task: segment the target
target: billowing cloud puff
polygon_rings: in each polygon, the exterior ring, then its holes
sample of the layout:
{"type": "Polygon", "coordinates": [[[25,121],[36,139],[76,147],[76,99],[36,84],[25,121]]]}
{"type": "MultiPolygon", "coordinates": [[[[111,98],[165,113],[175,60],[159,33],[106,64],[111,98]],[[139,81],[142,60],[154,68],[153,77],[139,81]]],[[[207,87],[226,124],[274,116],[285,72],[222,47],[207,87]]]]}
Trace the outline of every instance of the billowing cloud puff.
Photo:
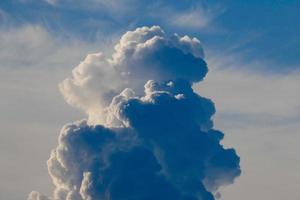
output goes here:
{"type": "Polygon", "coordinates": [[[219,195],[217,191],[219,187],[233,182],[236,177],[240,175],[239,158],[234,149],[227,149],[222,146],[223,133],[213,128],[212,115],[216,112],[212,101],[200,96],[193,91],[192,84],[203,79],[207,71],[199,41],[186,36],[182,38],[176,35],[166,39],[164,32],[158,27],[143,27],[131,32],[125,33],[116,47],[111,59],[103,59],[101,54],[89,55],[73,72],[73,77],[64,81],[60,86],[67,101],[84,109],[90,109],[94,112],[93,117],[102,117],[98,122],[84,120],[66,125],[61,132],[58,146],[53,150],[47,163],[49,173],[55,186],[53,197],[49,198],[33,191],[29,196],[29,200],[144,200],[213,200],[219,195]],[[97,101],[101,102],[93,107],[88,106],[97,101]]]}
{"type": "Polygon", "coordinates": [[[92,54],[88,55],[83,62],[78,65],[72,72],[72,77],[66,79],[60,85],[60,89],[68,103],[81,109],[89,114],[91,121],[104,123],[103,114],[103,108],[107,106],[113,97],[127,87],[133,89],[137,94],[142,94],[144,83],[149,80],[161,81],[183,79],[191,83],[199,81],[203,79],[207,72],[207,67],[203,57],[203,51],[199,40],[195,38],[191,38],[187,36],[181,37],[175,34],[168,38],[163,30],[157,26],[137,28],[136,30],[125,33],[120,40],[115,46],[114,52],[107,58],[102,53],[92,54]]]}
{"type": "Polygon", "coordinates": [[[54,198],[59,200],[125,199],[202,199],[208,200],[213,199],[213,194],[221,185],[233,182],[234,178],[240,174],[239,159],[233,149],[224,149],[220,142],[224,135],[219,131],[212,129],[211,117],[215,111],[212,101],[199,96],[192,91],[190,83],[183,81],[173,81],[160,84],[153,81],[148,81],[145,86],[145,95],[141,97],[134,96],[133,90],[127,89],[115,97],[106,111],[110,116],[110,123],[117,128],[106,128],[101,125],[88,125],[86,121],[77,122],[64,127],[59,138],[59,145],[52,153],[48,163],[49,172],[56,187],[54,198]]]}
{"type": "Polygon", "coordinates": [[[33,191],[29,194],[28,199],[29,200],[49,200],[49,198],[48,197],[37,192],[35,191],[33,191]]]}

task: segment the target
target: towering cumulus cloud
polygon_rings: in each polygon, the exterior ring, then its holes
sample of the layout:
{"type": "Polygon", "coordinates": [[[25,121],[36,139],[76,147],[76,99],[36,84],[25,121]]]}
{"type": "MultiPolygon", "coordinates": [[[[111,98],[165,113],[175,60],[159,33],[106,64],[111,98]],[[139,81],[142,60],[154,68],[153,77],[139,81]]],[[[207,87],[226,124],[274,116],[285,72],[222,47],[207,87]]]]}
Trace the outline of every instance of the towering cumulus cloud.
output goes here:
{"type": "Polygon", "coordinates": [[[240,175],[239,158],[233,149],[225,149],[220,143],[223,137],[223,133],[213,128],[212,116],[215,111],[214,105],[211,100],[201,97],[193,91],[192,84],[202,80],[207,72],[207,68],[199,40],[187,36],[181,37],[175,34],[168,38],[159,26],[137,28],[135,31],[130,31],[123,35],[109,58],[105,58],[104,54],[100,53],[88,55],[84,61],[74,69],[71,77],[63,81],[60,85],[60,89],[68,103],[85,111],[88,115],[88,119],[66,125],[61,132],[57,148],[53,150],[47,163],[49,172],[55,186],[53,197],[48,197],[32,191],[27,199],[31,200],[192,200],[212,200],[219,195],[217,191],[221,185],[232,183],[236,177],[240,175]]]}

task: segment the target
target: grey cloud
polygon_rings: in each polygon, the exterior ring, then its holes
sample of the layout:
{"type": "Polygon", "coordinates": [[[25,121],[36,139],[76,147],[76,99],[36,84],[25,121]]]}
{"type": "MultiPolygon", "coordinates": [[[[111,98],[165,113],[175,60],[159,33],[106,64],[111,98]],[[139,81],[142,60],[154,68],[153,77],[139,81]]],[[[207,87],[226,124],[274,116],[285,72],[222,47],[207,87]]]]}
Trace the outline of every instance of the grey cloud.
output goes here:
{"type": "MultiPolygon", "coordinates": [[[[175,35],[168,38],[161,28],[156,26],[139,28],[123,35],[120,41],[115,47],[115,51],[110,58],[105,59],[103,54],[91,54],[79,66],[74,69],[72,77],[64,81],[60,86],[66,99],[70,104],[89,109],[87,113],[94,116],[93,120],[84,120],[65,125],[60,134],[57,147],[53,150],[47,163],[49,173],[55,187],[52,199],[57,200],[87,200],[106,199],[119,200],[123,199],[140,200],[164,199],[193,200],[213,200],[219,196],[218,190],[220,186],[232,183],[236,177],[240,175],[239,158],[234,149],[224,148],[221,142],[224,134],[213,128],[212,116],[215,112],[214,103],[210,100],[200,96],[193,91],[192,84],[203,79],[207,71],[207,67],[203,57],[203,53],[199,40],[175,35]],[[101,102],[95,106],[90,106],[90,102],[101,102]]],[[[49,198],[33,191],[29,196],[29,200],[43,200],[49,198]]]]}

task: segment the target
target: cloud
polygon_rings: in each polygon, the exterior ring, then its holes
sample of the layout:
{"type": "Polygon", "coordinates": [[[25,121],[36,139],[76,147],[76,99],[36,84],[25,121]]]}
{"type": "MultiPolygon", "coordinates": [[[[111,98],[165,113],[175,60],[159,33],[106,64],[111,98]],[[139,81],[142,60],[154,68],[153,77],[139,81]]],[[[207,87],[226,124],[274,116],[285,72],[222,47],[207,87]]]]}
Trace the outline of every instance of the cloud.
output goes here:
{"type": "Polygon", "coordinates": [[[52,5],[56,5],[59,1],[60,0],[45,0],[46,2],[52,5]]]}
{"type": "Polygon", "coordinates": [[[243,171],[243,176],[239,178],[235,186],[223,189],[221,189],[222,199],[237,199],[247,196],[247,199],[260,199],[263,195],[263,199],[280,199],[299,196],[299,192],[295,188],[300,179],[293,175],[298,172],[299,164],[299,156],[295,154],[299,149],[297,142],[300,116],[300,95],[297,91],[297,87],[300,83],[300,75],[299,71],[277,72],[263,71],[260,69],[265,69],[278,63],[255,61],[246,62],[242,55],[231,54],[219,55],[215,52],[211,52],[207,60],[210,70],[203,83],[195,85],[194,88],[197,92],[210,98],[214,101],[218,109],[218,111],[214,117],[215,126],[229,133],[222,143],[226,146],[234,144],[241,158],[247,158],[241,160],[241,164],[243,171]],[[271,192],[280,189],[282,184],[277,181],[280,175],[281,182],[287,183],[285,186],[285,193],[278,193],[275,194],[271,192]],[[260,180],[257,184],[253,185],[257,180],[260,180]],[[233,96],[238,96],[238,98],[233,98],[233,96]],[[282,171],[288,171],[287,174],[282,171]]]}
{"type": "Polygon", "coordinates": [[[64,37],[54,36],[41,26],[33,25],[25,25],[17,27],[4,27],[0,28],[0,51],[1,69],[34,69],[32,68],[39,69],[54,68],[62,70],[63,65],[75,65],[76,61],[84,56],[86,52],[95,51],[96,47],[98,48],[104,44],[102,41],[96,40],[92,43],[81,41],[78,39],[72,37],[66,38],[64,37]]]}
{"type": "Polygon", "coordinates": [[[6,3],[2,10],[10,15],[9,20],[15,26],[29,24],[33,24],[38,26],[42,26],[54,33],[70,35],[81,38],[83,40],[92,40],[112,34],[119,34],[130,28],[134,28],[142,24],[159,24],[172,29],[183,28],[188,32],[213,30],[210,27],[216,28],[213,22],[223,11],[219,5],[204,3],[200,3],[196,1],[182,1],[175,4],[167,1],[148,1],[126,0],[122,1],[114,0],[88,0],[84,1],[74,0],[47,0],[37,1],[33,0],[19,1],[14,0],[6,3]],[[74,26],[74,24],[80,24],[80,26],[74,26]]]}
{"type": "Polygon", "coordinates": [[[33,191],[29,194],[28,199],[29,200],[49,200],[49,198],[47,196],[39,194],[38,192],[34,191],[33,191]]]}
{"type": "Polygon", "coordinates": [[[40,191],[50,190],[52,187],[51,181],[48,180],[47,169],[44,161],[48,156],[49,150],[56,145],[56,136],[61,126],[67,122],[82,118],[82,114],[71,108],[64,102],[58,89],[57,84],[69,73],[73,66],[89,52],[94,51],[95,46],[100,47],[99,43],[91,44],[66,39],[62,40],[58,37],[53,36],[41,27],[27,25],[8,29],[0,29],[0,81],[1,98],[0,107],[1,112],[0,119],[0,124],[3,129],[0,134],[0,144],[4,150],[1,153],[0,175],[2,179],[0,182],[0,199],[26,199],[26,194],[34,188],[40,191]],[[23,166],[16,169],[12,166],[23,166]]]}
{"type": "Polygon", "coordinates": [[[98,115],[85,110],[95,118],[100,117],[99,121],[83,120],[65,125],[61,131],[57,147],[53,150],[47,164],[55,188],[52,199],[33,191],[29,196],[28,200],[36,200],[53,199],[57,200],[130,199],[162,199],[195,200],[199,199],[212,200],[219,196],[218,190],[220,186],[232,183],[236,177],[240,175],[239,158],[233,148],[226,148],[220,143],[225,134],[213,128],[212,116],[215,112],[214,103],[210,100],[200,96],[193,91],[192,84],[201,81],[206,74],[207,68],[199,40],[186,36],[182,37],[175,35],[168,37],[159,26],[144,27],[125,33],[115,47],[111,57],[105,59],[105,53],[91,54],[78,66],[74,69],[72,77],[64,81],[60,86],[62,92],[69,103],[84,109],[90,109],[98,115]],[[101,102],[96,106],[91,106],[91,102],[101,102]]]}
{"type": "Polygon", "coordinates": [[[72,71],[72,77],[66,79],[60,85],[60,89],[65,98],[68,103],[81,109],[88,113],[91,120],[95,120],[104,123],[103,114],[102,109],[108,105],[112,97],[120,92],[125,87],[131,88],[140,95],[143,91],[143,84],[148,80],[162,81],[166,80],[183,79],[192,83],[203,79],[207,72],[207,67],[203,57],[203,52],[200,41],[198,39],[185,36],[181,37],[175,34],[170,37],[166,36],[162,29],[156,25],[150,28],[146,27],[138,28],[134,31],[130,31],[123,35],[120,40],[115,46],[114,51],[111,56],[106,56],[102,53],[91,54],[72,71]]]}
{"type": "Polygon", "coordinates": [[[0,9],[0,23],[2,26],[7,23],[8,23],[9,19],[10,16],[9,16],[7,12],[6,12],[2,9],[0,9]]]}
{"type": "Polygon", "coordinates": [[[181,10],[177,11],[173,10],[168,10],[167,15],[163,15],[163,19],[167,22],[166,23],[174,27],[181,28],[183,28],[193,30],[203,30],[209,27],[213,23],[214,19],[220,15],[225,10],[220,7],[221,6],[209,7],[201,5],[194,5],[194,6],[186,10],[181,10]]]}
{"type": "Polygon", "coordinates": [[[300,105],[300,96],[297,88],[300,83],[300,73],[296,70],[284,71],[286,72],[265,70],[275,65],[279,67],[278,63],[269,61],[255,60],[250,61],[245,59],[241,54],[229,53],[221,55],[215,52],[207,52],[208,58],[206,59],[210,70],[204,81],[200,84],[194,85],[194,89],[199,93],[212,99],[219,111],[214,116],[214,122],[216,127],[228,133],[222,143],[226,146],[234,145],[239,154],[242,159],[240,164],[243,170],[243,174],[237,181],[234,187],[221,188],[222,199],[239,199],[244,197],[244,199],[281,199],[299,196],[299,192],[295,186],[300,180],[300,176],[295,176],[299,168],[300,158],[297,152],[299,152],[299,146],[297,142],[300,137],[298,131],[300,127],[299,121],[300,117],[299,107],[300,105]],[[272,192],[282,189],[282,182],[286,183],[284,187],[285,192],[272,192]],[[233,96],[238,96],[238,98],[233,98],[233,96]]]}
{"type": "MultiPolygon", "coordinates": [[[[267,71],[263,72],[259,72],[256,70],[265,67],[266,63],[259,62],[249,62],[246,65],[239,55],[239,60],[236,55],[217,56],[214,53],[214,58],[209,58],[208,61],[211,70],[204,83],[196,86],[195,89],[199,92],[214,99],[219,109],[219,114],[223,114],[235,116],[242,115],[246,117],[259,120],[267,121],[290,121],[300,116],[299,107],[300,109],[300,95],[297,91],[297,87],[300,82],[300,72],[296,70],[287,72],[280,72],[276,73],[267,71]],[[235,94],[239,94],[239,99],[233,98],[231,97],[235,94]]],[[[274,65],[274,63],[267,63],[269,65],[274,65]]]]}
{"type": "Polygon", "coordinates": [[[54,51],[56,43],[49,35],[45,30],[38,26],[24,26],[17,29],[12,28],[10,29],[2,29],[0,33],[1,47],[0,54],[0,58],[2,62],[2,66],[8,68],[23,68],[32,66],[36,64],[35,62],[39,62],[43,59],[47,58],[47,56],[51,56],[51,54],[55,53],[54,51]]]}
{"type": "Polygon", "coordinates": [[[145,96],[136,97],[126,90],[114,98],[109,108],[113,120],[123,124],[124,128],[106,128],[101,125],[92,126],[83,121],[67,125],[62,129],[58,146],[52,153],[48,163],[49,172],[56,187],[54,199],[160,199],[214,199],[212,194],[219,186],[233,182],[234,178],[241,173],[238,166],[239,160],[233,149],[224,149],[219,143],[223,136],[221,132],[211,129],[211,123],[210,119],[214,111],[212,102],[193,93],[188,82],[167,82],[161,85],[153,81],[149,81],[145,86],[145,96]]]}

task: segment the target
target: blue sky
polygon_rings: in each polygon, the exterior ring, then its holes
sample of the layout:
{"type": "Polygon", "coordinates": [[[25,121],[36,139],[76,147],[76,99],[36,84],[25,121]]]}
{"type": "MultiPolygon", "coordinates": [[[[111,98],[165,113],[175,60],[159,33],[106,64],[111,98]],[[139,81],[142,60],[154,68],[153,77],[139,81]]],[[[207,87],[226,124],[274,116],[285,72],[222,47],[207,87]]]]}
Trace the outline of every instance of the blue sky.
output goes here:
{"type": "Polygon", "coordinates": [[[185,34],[199,38],[204,48],[209,68],[209,72],[205,80],[199,85],[193,86],[202,96],[212,98],[216,105],[217,112],[214,118],[216,126],[225,133],[224,145],[234,146],[241,157],[242,176],[238,178],[235,184],[222,188],[222,200],[246,199],[296,199],[300,197],[298,187],[300,180],[298,170],[300,166],[299,147],[296,141],[299,141],[300,97],[298,86],[300,85],[300,37],[300,2],[296,0],[267,0],[239,1],[235,0],[221,1],[206,1],[184,0],[177,2],[167,0],[148,1],[126,0],[122,1],[112,0],[73,0],[0,0],[0,78],[1,82],[0,123],[2,130],[0,135],[1,157],[0,166],[1,170],[0,199],[14,200],[23,199],[33,188],[49,195],[52,188],[48,176],[45,162],[48,158],[50,150],[56,145],[59,131],[64,124],[86,116],[65,103],[57,85],[69,75],[72,69],[82,61],[87,54],[105,50],[112,46],[124,32],[145,25],[160,25],[168,33],[185,34]]]}
{"type": "Polygon", "coordinates": [[[2,14],[2,22],[8,26],[18,26],[26,24],[33,24],[41,26],[51,33],[64,37],[79,37],[84,40],[92,41],[99,37],[106,37],[102,34],[119,34],[131,27],[136,27],[142,25],[160,25],[169,31],[198,36],[206,46],[211,46],[220,51],[231,51],[242,52],[246,59],[272,60],[276,66],[272,66],[272,71],[297,68],[299,60],[297,57],[300,51],[300,41],[298,35],[300,31],[300,26],[298,22],[300,5],[299,1],[294,0],[284,1],[267,1],[269,0],[248,2],[236,1],[228,1],[224,2],[216,1],[180,1],[180,3],[174,3],[171,1],[136,1],[132,0],[124,1],[88,1],[85,3],[78,1],[54,1],[51,4],[46,1],[24,0],[15,0],[11,1],[5,0],[0,3],[2,14]],[[180,15],[194,20],[189,20],[183,24],[177,22],[180,15]],[[202,21],[197,24],[193,21],[202,21]]]}

